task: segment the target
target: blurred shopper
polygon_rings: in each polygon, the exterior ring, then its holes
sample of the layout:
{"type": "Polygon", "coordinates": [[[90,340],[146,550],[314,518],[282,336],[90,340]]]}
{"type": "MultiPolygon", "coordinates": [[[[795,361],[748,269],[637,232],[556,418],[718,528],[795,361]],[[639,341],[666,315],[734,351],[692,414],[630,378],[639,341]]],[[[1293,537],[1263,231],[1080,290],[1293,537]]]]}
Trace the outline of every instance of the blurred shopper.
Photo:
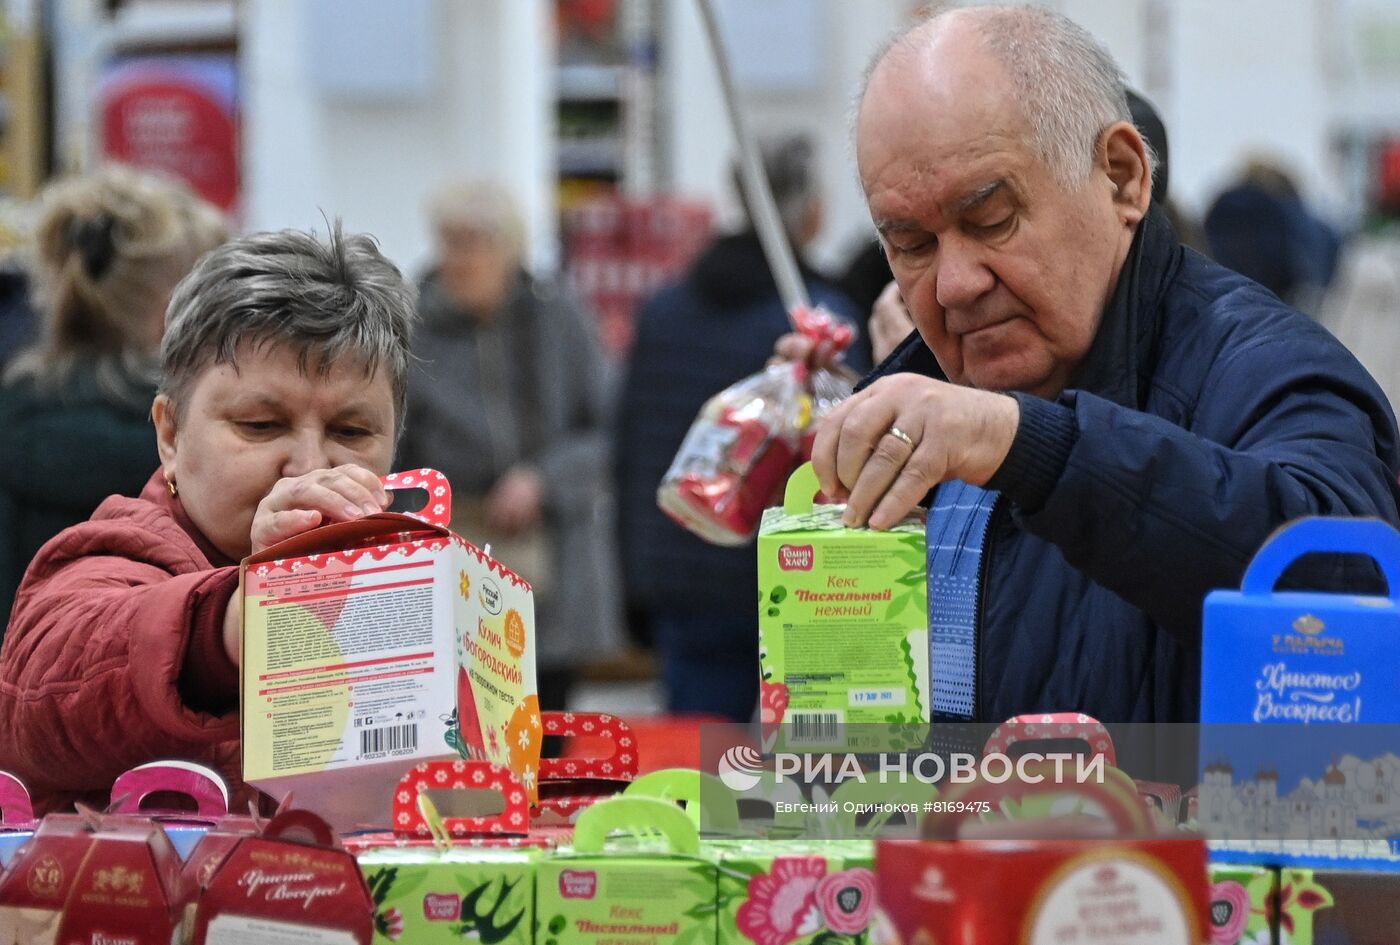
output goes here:
{"type": "Polygon", "coordinates": [[[412,289],[365,235],[342,236],[337,228],[328,241],[295,231],[256,234],[229,242],[203,258],[171,298],[161,351],[162,385],[152,407],[160,464],[136,499],[112,496],[87,521],[64,531],[41,550],[25,576],[0,657],[0,767],[23,778],[43,812],[80,800],[101,808],[116,776],[135,765],[170,756],[211,765],[237,786],[239,771],[238,661],[241,632],[239,560],[323,523],[355,519],[386,507],[388,499],[377,477],[388,473],[403,412],[414,305],[412,289]]]}
{"type": "MultiPolygon", "coordinates": [[[[38,317],[34,310],[29,269],[30,242],[29,235],[32,225],[33,203],[0,200],[0,377],[13,358],[33,344],[38,334],[38,317]]],[[[0,610],[0,627],[3,627],[4,612],[0,610]]]]}
{"type": "Polygon", "coordinates": [[[1208,210],[1203,224],[1210,255],[1218,262],[1262,284],[1287,303],[1314,315],[1335,273],[1341,247],[1340,236],[1306,205],[1294,180],[1271,161],[1251,160],[1240,180],[1219,195],[1208,210]]]}
{"type": "Polygon", "coordinates": [[[1346,345],[1381,384],[1393,410],[1400,408],[1400,143],[1391,143],[1380,152],[1374,214],[1366,232],[1353,238],[1344,251],[1335,282],[1325,298],[1320,316],[1322,323],[1346,345]]]}
{"type": "MultiPolygon", "coordinates": [[[[620,406],[614,450],[620,520],[620,542],[627,599],[630,607],[648,616],[661,659],[669,711],[705,713],[748,722],[758,701],[757,581],[752,549],[710,546],[671,521],[657,508],[656,489],[703,403],[728,385],[763,368],[777,338],[789,329],[788,317],[754,229],[719,238],[705,250],[681,281],[662,290],[642,305],[620,406]]],[[[812,148],[805,139],[793,137],[763,145],[764,163],[783,224],[794,249],[805,247],[819,232],[822,212],[812,148]]],[[[843,295],[804,266],[803,275],[813,302],[854,321],[859,316],[843,295]]]]}
{"type": "Polygon", "coordinates": [[[542,709],[563,710],[580,664],[608,657],[620,640],[616,566],[611,527],[612,509],[607,472],[609,372],[589,314],[558,285],[524,271],[525,227],[517,205],[502,188],[482,182],[447,185],[432,198],[430,213],[439,262],[420,284],[421,327],[414,350],[420,362],[411,373],[403,465],[438,468],[453,486],[453,525],[457,532],[478,545],[491,544],[493,555],[528,579],[535,588],[538,634],[537,664],[542,709]]]}
{"type": "MultiPolygon", "coordinates": [[[[31,558],[48,539],[88,517],[109,494],[138,495],[159,459],[149,413],[158,375],[157,354],[167,302],[174,287],[201,255],[226,239],[224,223],[217,211],[176,182],[113,166],[94,175],[55,183],[42,195],[33,255],[42,324],[40,340],[10,363],[0,389],[0,426],[7,438],[7,461],[0,464],[0,617],[8,617],[15,590],[31,558]]],[[[13,304],[22,305],[22,288],[14,286],[13,304]]]]}
{"type": "MultiPolygon", "coordinates": [[[[1374,516],[1397,524],[1397,429],[1377,384],[1330,334],[1256,284],[1183,248],[1151,199],[1152,158],[1128,110],[1120,69],[1099,43],[1066,17],[1041,8],[988,6],[942,13],[896,38],[869,71],[856,122],[857,161],[866,199],[918,332],[818,430],[813,461],[826,495],[846,503],[846,524],[887,528],[917,504],[928,503],[930,612],[945,615],[930,628],[934,718],[995,721],[1026,713],[1076,710],[1107,721],[1193,721],[1199,716],[1201,603],[1211,588],[1237,587],[1250,557],[1278,526],[1304,515],[1374,516]]],[[[1375,592],[1384,586],[1374,568],[1322,554],[1287,572],[1284,584],[1375,592]]],[[[792,336],[783,349],[792,357],[807,353],[792,336]]]]}

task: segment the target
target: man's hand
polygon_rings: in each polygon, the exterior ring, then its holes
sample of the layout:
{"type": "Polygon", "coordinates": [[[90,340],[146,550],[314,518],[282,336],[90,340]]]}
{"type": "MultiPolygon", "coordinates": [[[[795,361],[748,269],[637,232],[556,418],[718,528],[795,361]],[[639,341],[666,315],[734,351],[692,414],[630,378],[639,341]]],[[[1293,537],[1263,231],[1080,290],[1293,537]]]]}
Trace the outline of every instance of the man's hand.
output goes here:
{"type": "Polygon", "coordinates": [[[512,469],[500,478],[487,498],[485,511],[488,525],[507,534],[516,534],[534,527],[541,519],[545,498],[544,482],[538,473],[530,467],[519,466],[512,469]]]}
{"type": "Polygon", "coordinates": [[[882,378],[835,408],[817,432],[812,459],[824,493],[836,501],[846,501],[845,525],[887,529],[911,511],[933,487],[951,478],[982,486],[1000,467],[1010,449],[1020,421],[1019,404],[1009,396],[959,386],[913,374],[897,374],[882,378]],[[912,444],[891,430],[902,432],[912,444]]]}
{"type": "Polygon", "coordinates": [[[348,521],[381,511],[389,505],[388,495],[376,474],[360,466],[349,464],[333,468],[317,470],[305,475],[278,480],[265,498],[260,502],[254,515],[250,536],[253,553],[257,553],[274,544],[330,521],[348,521]]]}

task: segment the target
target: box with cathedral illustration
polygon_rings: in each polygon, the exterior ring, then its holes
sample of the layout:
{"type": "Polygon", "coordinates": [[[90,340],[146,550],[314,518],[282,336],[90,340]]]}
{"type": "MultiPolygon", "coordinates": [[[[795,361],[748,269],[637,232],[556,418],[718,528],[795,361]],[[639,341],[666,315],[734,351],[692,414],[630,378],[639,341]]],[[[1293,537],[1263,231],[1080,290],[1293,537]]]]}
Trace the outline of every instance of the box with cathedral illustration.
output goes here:
{"type": "Polygon", "coordinates": [[[1215,591],[1207,597],[1204,612],[1200,758],[1202,770],[1196,817],[1216,853],[1239,863],[1400,871],[1400,602],[1400,533],[1379,520],[1306,518],[1282,528],[1262,547],[1245,573],[1240,591],[1215,591]],[[1371,558],[1389,587],[1389,597],[1275,589],[1281,577],[1303,557],[1310,563],[1309,575],[1340,573],[1330,563],[1347,561],[1347,574],[1364,574],[1364,559],[1371,558]]]}

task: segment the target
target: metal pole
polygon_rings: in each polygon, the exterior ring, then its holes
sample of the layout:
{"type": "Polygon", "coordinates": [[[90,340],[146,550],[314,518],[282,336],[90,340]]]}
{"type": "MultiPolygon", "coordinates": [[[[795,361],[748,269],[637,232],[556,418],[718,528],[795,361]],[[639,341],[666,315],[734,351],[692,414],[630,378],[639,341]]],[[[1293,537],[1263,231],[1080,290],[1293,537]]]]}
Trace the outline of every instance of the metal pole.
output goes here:
{"type": "Polygon", "coordinates": [[[798,307],[810,307],[810,299],[798,268],[795,255],[782,225],[756,142],[748,131],[740,108],[729,58],[720,30],[713,0],[697,0],[708,37],[721,84],[726,107],[739,153],[741,183],[765,257],[774,276],[782,302],[790,314],[798,307]]]}

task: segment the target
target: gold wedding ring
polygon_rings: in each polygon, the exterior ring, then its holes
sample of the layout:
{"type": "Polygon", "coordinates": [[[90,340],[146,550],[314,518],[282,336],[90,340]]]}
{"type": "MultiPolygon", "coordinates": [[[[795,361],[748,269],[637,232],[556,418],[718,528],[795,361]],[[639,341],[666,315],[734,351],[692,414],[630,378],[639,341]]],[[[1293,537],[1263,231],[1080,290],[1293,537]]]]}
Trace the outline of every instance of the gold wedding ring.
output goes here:
{"type": "Polygon", "coordinates": [[[915,441],[906,433],[896,426],[891,426],[886,434],[893,436],[906,444],[912,449],[916,448],[915,441]]]}

